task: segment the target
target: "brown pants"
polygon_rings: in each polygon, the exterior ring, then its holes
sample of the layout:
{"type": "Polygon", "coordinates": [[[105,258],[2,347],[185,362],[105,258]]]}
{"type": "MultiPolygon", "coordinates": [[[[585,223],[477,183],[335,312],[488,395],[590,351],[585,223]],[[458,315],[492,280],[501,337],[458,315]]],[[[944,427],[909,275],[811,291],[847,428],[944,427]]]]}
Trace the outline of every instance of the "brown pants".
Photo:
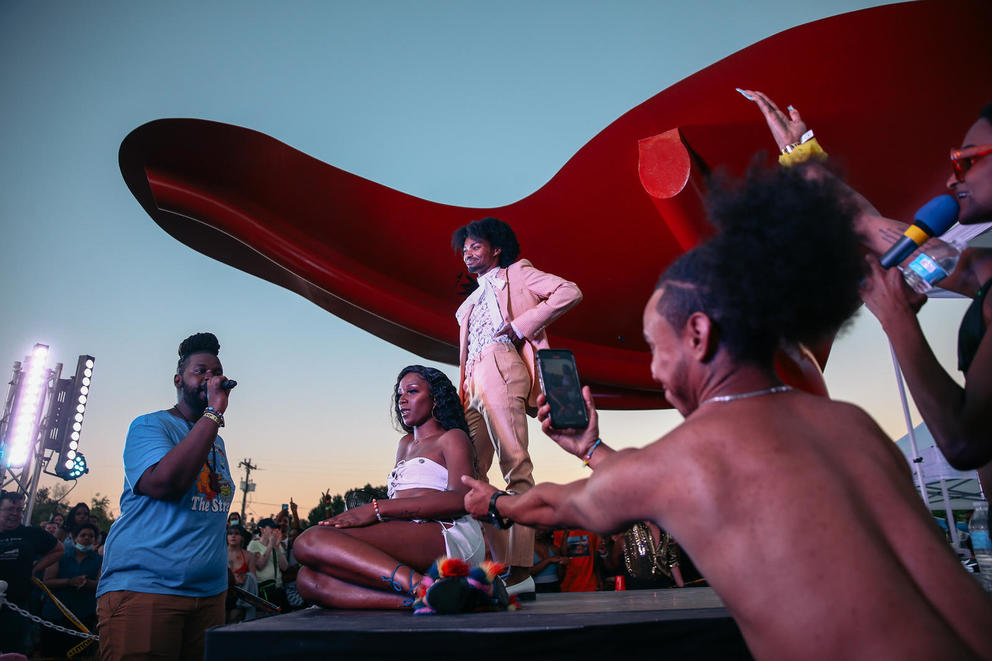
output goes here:
{"type": "Polygon", "coordinates": [[[100,660],[105,661],[117,661],[147,659],[191,660],[203,658],[206,628],[225,624],[225,592],[215,596],[201,598],[122,591],[115,591],[100,595],[97,604],[98,627],[100,639],[100,660]]]}
{"type": "MultiPolygon", "coordinates": [[[[518,493],[527,492],[534,484],[533,467],[528,451],[528,435],[526,417],[526,404],[531,385],[527,369],[516,350],[504,344],[495,344],[487,347],[472,368],[472,373],[467,384],[465,414],[477,456],[481,477],[484,481],[496,454],[507,489],[518,493]]],[[[516,566],[530,567],[533,563],[534,529],[516,524],[507,531],[500,531],[485,523],[483,528],[492,549],[494,560],[516,566]]]]}

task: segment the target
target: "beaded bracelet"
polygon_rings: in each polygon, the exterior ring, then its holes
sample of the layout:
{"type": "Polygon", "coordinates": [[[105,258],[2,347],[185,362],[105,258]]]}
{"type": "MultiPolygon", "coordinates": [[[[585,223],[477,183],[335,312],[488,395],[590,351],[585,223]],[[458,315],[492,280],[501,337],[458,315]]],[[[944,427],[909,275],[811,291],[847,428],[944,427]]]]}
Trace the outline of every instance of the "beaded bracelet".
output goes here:
{"type": "Polygon", "coordinates": [[[217,413],[209,410],[205,410],[202,415],[206,418],[211,420],[216,423],[220,427],[225,427],[224,420],[222,414],[217,413]]]}
{"type": "Polygon", "coordinates": [[[384,520],[381,514],[378,506],[377,499],[373,498],[371,502],[373,506],[376,517],[379,522],[383,522],[384,520]]]}
{"type": "Polygon", "coordinates": [[[598,446],[603,442],[598,438],[588,451],[583,459],[583,464],[587,467],[589,467],[592,455],[598,446]]]}

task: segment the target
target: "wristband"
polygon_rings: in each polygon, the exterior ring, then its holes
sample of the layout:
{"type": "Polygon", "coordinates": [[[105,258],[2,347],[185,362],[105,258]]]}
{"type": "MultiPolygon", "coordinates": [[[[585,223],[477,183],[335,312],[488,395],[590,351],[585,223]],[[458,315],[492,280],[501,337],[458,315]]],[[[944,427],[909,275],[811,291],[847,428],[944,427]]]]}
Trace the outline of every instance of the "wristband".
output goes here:
{"type": "Polygon", "coordinates": [[[498,497],[509,495],[507,491],[497,491],[492,496],[490,500],[488,514],[489,520],[493,527],[500,530],[507,529],[512,526],[514,522],[511,519],[502,517],[499,513],[496,504],[498,497]]]}
{"type": "Polygon", "coordinates": [[[779,157],[779,163],[785,167],[791,167],[810,160],[824,161],[828,156],[819,144],[816,138],[811,138],[805,142],[788,146],[779,157]]]}
{"type": "Polygon", "coordinates": [[[379,522],[383,522],[384,520],[381,514],[378,506],[377,499],[373,498],[371,502],[373,506],[376,517],[379,522]]]}
{"type": "Polygon", "coordinates": [[[203,412],[202,417],[209,419],[216,423],[220,427],[225,427],[223,415],[214,411],[208,409],[203,412]]]}
{"type": "Polygon", "coordinates": [[[583,464],[587,467],[589,467],[592,455],[597,448],[602,442],[600,438],[598,438],[585,455],[583,459],[583,464]]]}

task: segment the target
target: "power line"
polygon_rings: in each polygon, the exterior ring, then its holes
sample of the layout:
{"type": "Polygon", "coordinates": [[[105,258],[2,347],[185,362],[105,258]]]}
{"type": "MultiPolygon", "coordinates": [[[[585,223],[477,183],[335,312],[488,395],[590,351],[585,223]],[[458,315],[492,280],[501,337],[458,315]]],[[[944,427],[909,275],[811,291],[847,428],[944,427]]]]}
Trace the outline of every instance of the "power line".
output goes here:
{"type": "Polygon", "coordinates": [[[241,486],[243,494],[242,504],[240,516],[242,521],[244,521],[247,501],[247,496],[249,491],[254,491],[255,484],[250,481],[250,474],[252,470],[257,470],[258,466],[252,465],[250,457],[242,460],[238,466],[245,468],[245,478],[241,486]]]}

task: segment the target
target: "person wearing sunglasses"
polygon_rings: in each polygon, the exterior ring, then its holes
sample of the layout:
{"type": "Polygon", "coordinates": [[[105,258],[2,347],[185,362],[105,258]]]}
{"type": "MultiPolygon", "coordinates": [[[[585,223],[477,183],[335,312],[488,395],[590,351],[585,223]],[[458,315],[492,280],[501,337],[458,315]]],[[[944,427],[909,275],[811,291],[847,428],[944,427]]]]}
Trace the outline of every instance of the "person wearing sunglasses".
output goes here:
{"type": "MultiPolygon", "coordinates": [[[[940,287],[973,299],[960,325],[958,341],[958,368],[966,376],[963,388],[942,368],[922,332],[916,313],[924,301],[907,288],[898,269],[883,270],[876,259],[901,236],[907,225],[881,216],[873,206],[853,189],[848,189],[861,211],[857,224],[872,255],[868,257],[870,272],[861,293],[864,303],[880,322],[893,347],[919,412],[949,464],[961,470],[977,469],[985,494],[992,493],[992,428],[988,412],[992,410],[992,334],[986,332],[992,322],[992,298],[987,294],[992,286],[992,249],[971,247],[964,250],[955,269],[939,283],[940,287]]],[[[961,229],[992,221],[992,103],[981,109],[979,116],[966,133],[961,147],[950,150],[952,171],[946,183],[949,192],[958,202],[961,229]]],[[[759,91],[742,90],[760,109],[783,154],[800,144],[808,129],[797,110],[790,106],[788,114],[782,112],[771,99],[759,91]]],[[[810,170],[814,177],[827,171],[816,164],[810,170]]],[[[825,157],[821,150],[812,150],[820,159],[825,157]]]]}

